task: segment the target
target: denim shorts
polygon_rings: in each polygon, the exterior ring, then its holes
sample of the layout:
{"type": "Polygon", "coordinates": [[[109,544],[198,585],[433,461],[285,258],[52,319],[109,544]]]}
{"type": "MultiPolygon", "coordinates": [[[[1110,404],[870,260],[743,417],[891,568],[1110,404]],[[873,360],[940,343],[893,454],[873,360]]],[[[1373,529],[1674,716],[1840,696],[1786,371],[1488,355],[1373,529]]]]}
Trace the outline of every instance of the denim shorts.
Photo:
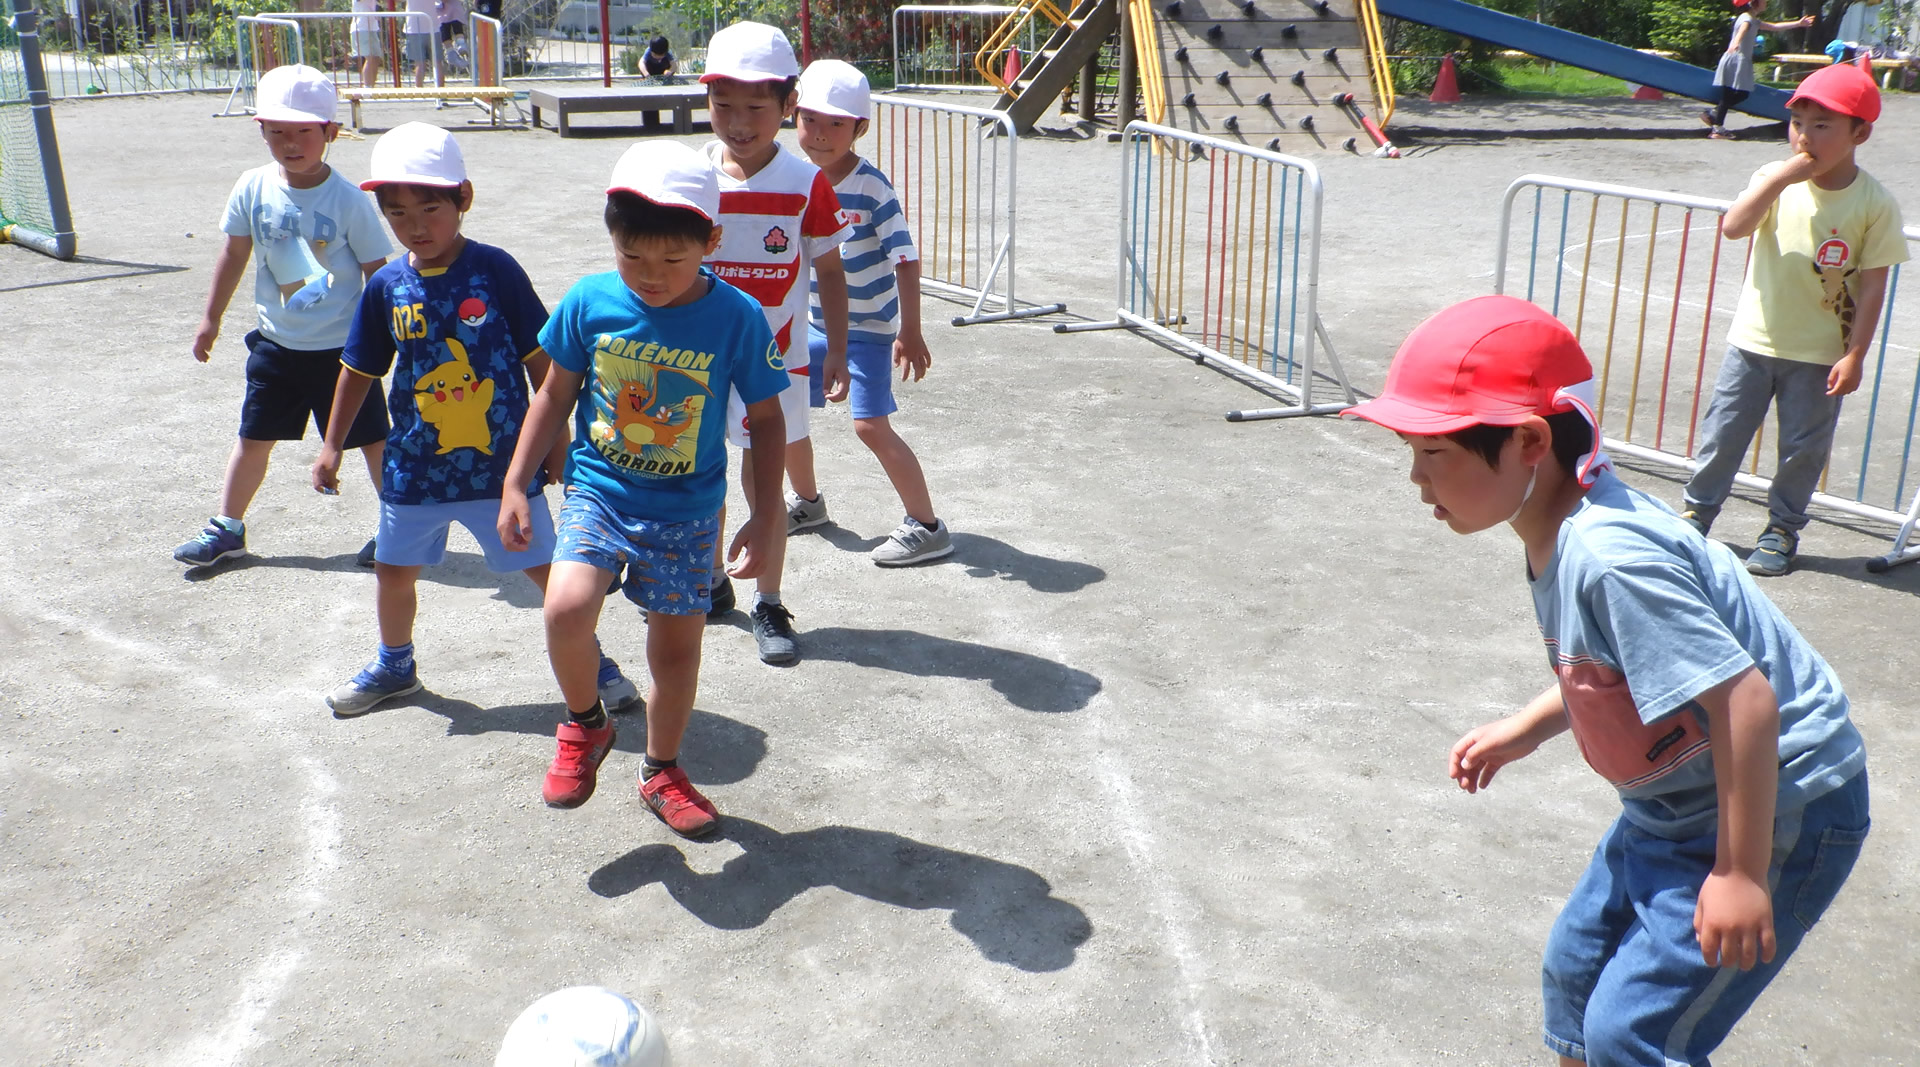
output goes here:
{"type": "MultiPolygon", "coordinates": [[[[892,345],[850,340],[847,344],[848,368],[851,381],[849,403],[853,419],[885,418],[898,410],[892,391],[892,345]]],[[[815,334],[810,337],[811,366],[816,371],[810,380],[811,406],[818,408],[826,406],[823,378],[818,372],[825,362],[826,340],[823,335],[815,334]]]]}
{"type": "Polygon", "coordinates": [[[375,562],[392,566],[434,566],[444,559],[450,526],[456,522],[466,528],[479,544],[489,570],[499,574],[547,565],[552,559],[555,541],[552,518],[543,492],[529,493],[530,546],[526,551],[515,552],[507,549],[499,537],[497,525],[501,507],[498,499],[404,505],[381,502],[375,562]]]}
{"type": "Polygon", "coordinates": [[[1777,949],[1774,959],[1751,970],[1706,966],[1692,925],[1699,889],[1716,862],[1716,833],[1678,842],[1644,832],[1620,817],[1607,833],[1549,935],[1543,963],[1545,1045],[1560,1055],[1605,1064],[1702,1065],[1779,971],[1837,895],[1859,856],[1869,827],[1867,774],[1863,771],[1805,807],[1776,817],[1770,883],[1777,949]]]}
{"type": "Polygon", "coordinates": [[[625,594],[646,611],[670,615],[705,614],[709,609],[718,526],[718,514],[699,520],[668,522],[623,515],[590,490],[576,487],[568,491],[560,514],[553,562],[581,562],[618,576],[626,568],[625,594]]]}

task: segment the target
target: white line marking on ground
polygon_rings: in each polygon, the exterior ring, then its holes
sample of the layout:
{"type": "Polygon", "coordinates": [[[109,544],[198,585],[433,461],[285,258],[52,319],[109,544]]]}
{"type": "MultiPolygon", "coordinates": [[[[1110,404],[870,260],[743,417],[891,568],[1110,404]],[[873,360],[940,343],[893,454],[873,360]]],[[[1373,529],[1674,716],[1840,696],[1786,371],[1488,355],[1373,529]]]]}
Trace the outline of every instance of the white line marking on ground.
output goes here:
{"type": "Polygon", "coordinates": [[[198,1038],[186,1048],[166,1060],[167,1067],[239,1067],[247,1052],[263,1040],[261,1025],[285,989],[304,956],[304,950],[290,949],[274,954],[243,981],[239,995],[227,1023],[216,1033],[198,1038]]]}

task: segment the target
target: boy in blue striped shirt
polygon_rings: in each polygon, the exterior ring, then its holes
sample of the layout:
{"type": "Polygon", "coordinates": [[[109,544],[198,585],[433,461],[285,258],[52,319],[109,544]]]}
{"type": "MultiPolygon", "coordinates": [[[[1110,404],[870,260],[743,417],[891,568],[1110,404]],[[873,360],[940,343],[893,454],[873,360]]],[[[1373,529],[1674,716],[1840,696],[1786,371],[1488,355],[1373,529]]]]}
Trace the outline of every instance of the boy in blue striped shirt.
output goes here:
{"type": "MultiPolygon", "coordinates": [[[[852,149],[867,129],[871,105],[869,84],[857,68],[836,59],[812,62],[799,79],[797,119],[800,147],[832,184],[852,233],[839,250],[847,277],[849,325],[847,349],[855,432],[879,460],[907,511],[900,525],[870,555],[879,566],[899,566],[942,558],[953,552],[950,530],[935,514],[919,460],[890,425],[889,416],[898,408],[892,395],[891,370],[898,367],[902,381],[923,379],[931,361],[920,327],[920,262],[897,197],[886,176],[852,149]]],[[[787,495],[789,533],[828,522],[827,509],[815,479],[811,441],[805,439],[788,445],[787,462],[792,489],[787,495]]],[[[816,365],[824,356],[824,319],[816,281],[810,303],[811,339],[816,365]]],[[[822,378],[812,377],[812,406],[825,406],[822,378]]]]}

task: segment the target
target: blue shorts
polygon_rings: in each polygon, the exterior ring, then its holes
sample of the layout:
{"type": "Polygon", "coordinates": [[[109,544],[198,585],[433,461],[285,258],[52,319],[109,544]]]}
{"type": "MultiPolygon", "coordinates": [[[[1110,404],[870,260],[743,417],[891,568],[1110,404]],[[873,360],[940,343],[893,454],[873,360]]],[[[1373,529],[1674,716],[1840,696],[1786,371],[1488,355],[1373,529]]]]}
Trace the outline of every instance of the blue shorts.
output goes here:
{"type": "MultiPolygon", "coordinates": [[[[287,349],[254,330],[244,338],[249,352],[245,370],[246,384],[238,436],[262,441],[302,440],[309,420],[324,438],[341,369],[340,348],[315,351],[287,349]]],[[[371,388],[345,438],[344,449],[351,450],[386,440],[389,430],[386,400],[378,388],[371,388]]]]}
{"type": "Polygon", "coordinates": [[[1561,1056],[1611,1064],[1703,1064],[1778,972],[1836,896],[1858,858],[1869,827],[1867,778],[1864,770],[1833,791],[1776,818],[1770,881],[1777,950],[1773,961],[1748,970],[1705,966],[1692,923],[1700,887],[1716,863],[1716,832],[1678,841],[1652,835],[1619,818],[1603,839],[1551,932],[1543,958],[1544,1043],[1561,1056]]]}
{"type": "Polygon", "coordinates": [[[553,561],[581,562],[618,576],[627,567],[625,593],[646,611],[669,615],[705,614],[710,608],[715,548],[718,537],[718,515],[677,523],[624,516],[590,490],[576,487],[568,492],[561,511],[553,561]]]}
{"type": "Polygon", "coordinates": [[[407,59],[414,64],[425,64],[431,61],[433,33],[406,33],[405,38],[405,54],[407,59]]]}
{"type": "Polygon", "coordinates": [[[382,501],[375,553],[376,562],[393,566],[433,566],[444,560],[449,528],[456,521],[468,530],[481,547],[489,571],[503,573],[545,565],[552,560],[555,542],[552,518],[543,493],[529,493],[530,547],[522,552],[509,551],[500,540],[497,525],[501,507],[498,499],[401,505],[382,501]]]}
{"type": "MultiPolygon", "coordinates": [[[[849,404],[854,419],[886,418],[898,410],[892,391],[892,345],[850,340],[847,345],[849,374],[851,381],[849,404]]],[[[810,379],[811,406],[825,407],[824,384],[820,369],[824,364],[827,338],[816,332],[810,338],[811,366],[814,372],[810,379]]]]}

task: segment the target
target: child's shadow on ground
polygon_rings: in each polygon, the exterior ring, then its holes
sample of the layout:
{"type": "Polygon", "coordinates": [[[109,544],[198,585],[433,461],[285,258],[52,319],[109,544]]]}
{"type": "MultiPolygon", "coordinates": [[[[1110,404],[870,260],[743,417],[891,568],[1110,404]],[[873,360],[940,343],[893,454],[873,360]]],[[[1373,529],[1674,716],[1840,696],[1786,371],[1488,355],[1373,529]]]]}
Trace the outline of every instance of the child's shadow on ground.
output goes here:
{"type": "Polygon", "coordinates": [[[183,574],[183,579],[190,582],[204,582],[227,574],[259,568],[304,570],[318,572],[353,573],[373,574],[357,566],[357,552],[350,552],[328,557],[304,556],[263,556],[251,554],[210,566],[187,568],[183,574]]]}
{"type": "Polygon", "coordinates": [[[926,677],[947,677],[985,681],[1017,707],[1036,712],[1064,712],[1082,710],[1103,687],[1100,679],[1090,673],[1028,653],[930,635],[910,630],[881,630],[829,627],[806,630],[807,657],[812,660],[832,660],[926,677]]]}
{"type": "MultiPolygon", "coordinates": [[[[977,534],[958,532],[953,534],[954,552],[951,556],[928,562],[927,566],[956,563],[964,567],[970,576],[1022,582],[1038,592],[1055,593],[1075,592],[1104,579],[1107,572],[1094,565],[1031,554],[994,538],[977,534]]],[[[884,537],[863,538],[849,530],[831,524],[817,528],[820,537],[844,551],[866,553],[885,541],[884,537]]]]}
{"type": "MultiPolygon", "coordinates": [[[[767,734],[760,728],[695,708],[689,721],[682,763],[690,777],[704,785],[725,785],[740,782],[752,775],[768,752],[767,734]]],[[[562,713],[559,701],[484,708],[467,701],[434,693],[429,688],[411,697],[411,704],[448,719],[448,736],[468,736],[505,731],[545,737],[548,742],[541,759],[551,758],[551,743],[562,713]]],[[[645,712],[638,708],[613,716],[617,729],[615,750],[643,756],[647,735],[645,712]]]]}
{"type": "MultiPolygon", "coordinates": [[[[484,556],[475,553],[449,552],[441,563],[421,570],[421,580],[444,586],[484,590],[513,607],[539,610],[543,605],[543,597],[539,589],[521,572],[495,574],[486,568],[484,556]]],[[[185,580],[195,582],[205,581],[223,574],[258,568],[303,570],[321,572],[373,574],[373,570],[357,566],[357,553],[345,553],[329,557],[275,555],[265,556],[249,555],[208,567],[190,569],[182,575],[185,580]]]]}
{"type": "Polygon", "coordinates": [[[1057,971],[1073,964],[1077,947],[1092,936],[1091,922],[1078,906],[1053,896],[1050,884],[1034,871],[1004,862],[922,843],[893,833],[841,826],[786,833],[738,816],[724,816],[720,834],[745,851],[712,875],[693,872],[679,848],[662,844],[645,845],[605,864],[589,877],[588,888],[601,897],[616,898],[658,881],[683,908],[711,927],[729,930],[752,929],[765,923],[778,908],[811,889],[831,886],[894,907],[950,910],[952,927],[973,941],[985,959],[1031,972],[1057,971]]]}

